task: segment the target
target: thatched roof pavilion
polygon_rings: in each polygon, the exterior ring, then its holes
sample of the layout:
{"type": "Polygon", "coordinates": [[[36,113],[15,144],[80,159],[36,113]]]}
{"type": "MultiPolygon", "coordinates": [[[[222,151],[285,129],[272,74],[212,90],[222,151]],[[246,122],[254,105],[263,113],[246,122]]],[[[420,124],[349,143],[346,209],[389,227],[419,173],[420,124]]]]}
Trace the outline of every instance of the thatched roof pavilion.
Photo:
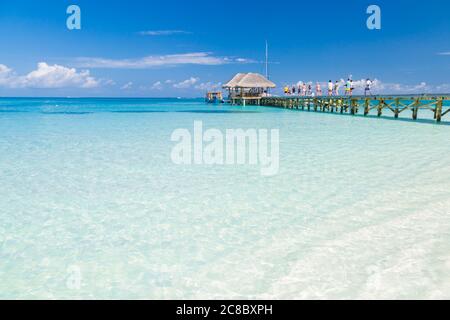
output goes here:
{"type": "Polygon", "coordinates": [[[263,76],[257,73],[238,73],[227,83],[222,87],[227,89],[246,88],[250,89],[253,88],[275,88],[276,86],[275,84],[267,79],[263,76]]]}
{"type": "Polygon", "coordinates": [[[268,96],[268,89],[277,87],[274,83],[270,81],[260,74],[256,73],[238,73],[227,83],[222,87],[229,90],[229,99],[232,104],[241,104],[245,105],[247,102],[255,104],[259,104],[260,99],[264,96],[268,96]]]}

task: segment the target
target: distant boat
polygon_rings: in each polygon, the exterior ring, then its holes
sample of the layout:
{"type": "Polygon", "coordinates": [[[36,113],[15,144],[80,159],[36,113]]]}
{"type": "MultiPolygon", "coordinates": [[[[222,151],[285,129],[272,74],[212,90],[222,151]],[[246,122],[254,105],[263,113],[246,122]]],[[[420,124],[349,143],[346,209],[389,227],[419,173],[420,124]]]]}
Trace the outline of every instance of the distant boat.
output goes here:
{"type": "Polygon", "coordinates": [[[216,91],[218,92],[207,92],[205,100],[207,103],[216,104],[224,103],[224,101],[223,96],[221,91],[216,91]]]}

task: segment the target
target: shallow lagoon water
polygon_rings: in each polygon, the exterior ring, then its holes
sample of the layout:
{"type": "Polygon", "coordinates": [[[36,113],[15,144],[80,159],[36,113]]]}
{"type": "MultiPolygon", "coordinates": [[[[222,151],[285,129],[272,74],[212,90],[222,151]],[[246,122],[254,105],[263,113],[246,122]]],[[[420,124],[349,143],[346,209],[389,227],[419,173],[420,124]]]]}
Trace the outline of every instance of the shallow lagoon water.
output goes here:
{"type": "Polygon", "coordinates": [[[0,99],[0,298],[56,299],[83,298],[167,299],[244,298],[318,298],[450,298],[450,126],[426,121],[417,122],[291,111],[259,107],[207,106],[200,100],[154,99],[0,99]],[[262,177],[257,166],[178,166],[171,162],[171,133],[178,128],[192,129],[194,120],[202,120],[205,128],[229,129],[235,128],[280,129],[280,173],[271,177],[262,177]]]}

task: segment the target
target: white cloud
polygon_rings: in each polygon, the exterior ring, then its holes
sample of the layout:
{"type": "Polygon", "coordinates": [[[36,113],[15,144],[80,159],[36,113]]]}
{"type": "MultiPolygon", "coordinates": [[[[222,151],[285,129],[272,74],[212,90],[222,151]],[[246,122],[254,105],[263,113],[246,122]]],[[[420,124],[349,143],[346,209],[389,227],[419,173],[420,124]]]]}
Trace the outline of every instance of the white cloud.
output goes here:
{"type": "Polygon", "coordinates": [[[25,86],[39,88],[56,88],[69,87],[92,88],[98,86],[98,81],[94,78],[90,76],[90,73],[87,69],[79,72],[74,68],[69,68],[58,65],[49,65],[44,62],[40,62],[37,69],[31,72],[25,77],[25,86]]]}
{"type": "Polygon", "coordinates": [[[10,85],[10,80],[13,75],[12,74],[12,70],[5,65],[1,64],[0,65],[0,86],[10,85]]]}
{"type": "Polygon", "coordinates": [[[139,32],[140,35],[145,36],[167,36],[171,35],[184,34],[184,35],[188,34],[192,34],[192,33],[187,31],[181,30],[151,30],[147,31],[143,31],[139,32]]]}
{"type": "Polygon", "coordinates": [[[410,85],[397,83],[384,83],[375,79],[374,84],[374,89],[375,89],[382,93],[396,93],[403,94],[401,93],[409,94],[432,93],[436,88],[430,85],[425,82],[410,85]]]}
{"type": "Polygon", "coordinates": [[[163,89],[163,85],[161,81],[159,81],[155,82],[151,87],[151,90],[161,90],[163,89]]]}
{"type": "Polygon", "coordinates": [[[450,52],[441,52],[439,53],[437,54],[439,55],[450,55],[450,52]]]}
{"type": "Polygon", "coordinates": [[[186,89],[191,87],[197,83],[200,79],[198,78],[192,77],[188,79],[178,83],[173,84],[173,87],[179,89],[186,89]]]}
{"type": "MultiPolygon", "coordinates": [[[[437,92],[437,86],[428,85],[425,81],[417,84],[407,84],[383,82],[377,79],[374,79],[372,87],[374,92],[382,94],[417,94],[437,92]]],[[[366,79],[354,81],[355,89],[362,93],[366,84],[366,79]]]]}
{"type": "Polygon", "coordinates": [[[114,80],[108,79],[110,80],[104,80],[103,82],[105,85],[114,86],[116,85],[116,82],[114,80]]]}
{"type": "MultiPolygon", "coordinates": [[[[450,93],[450,84],[445,83],[434,85],[423,82],[418,83],[414,84],[408,84],[383,82],[377,79],[373,80],[373,88],[375,93],[382,94],[420,94],[443,93],[450,93]]],[[[358,82],[358,87],[362,93],[365,85],[365,80],[361,80],[358,82]]]]}
{"type": "Polygon", "coordinates": [[[146,87],[144,86],[140,88],[143,90],[149,90],[160,91],[168,88],[183,89],[187,89],[191,88],[197,90],[205,91],[210,90],[215,90],[221,88],[222,82],[217,83],[211,82],[204,82],[200,83],[200,78],[196,77],[189,77],[191,78],[178,82],[173,81],[175,80],[156,81],[150,86],[146,87]]]}
{"type": "Polygon", "coordinates": [[[127,90],[132,88],[133,84],[133,82],[129,82],[125,84],[119,89],[123,90],[127,90]]]}
{"type": "Polygon", "coordinates": [[[1,64],[0,65],[0,77],[1,77],[11,72],[12,70],[5,65],[1,64]]]}
{"type": "Polygon", "coordinates": [[[436,93],[450,93],[450,84],[441,84],[436,87],[436,93]]]}
{"type": "Polygon", "coordinates": [[[195,89],[205,91],[215,90],[220,88],[222,84],[222,83],[218,82],[220,83],[204,82],[206,83],[201,83],[195,86],[195,89]]]}
{"type": "Polygon", "coordinates": [[[118,59],[96,58],[83,57],[76,59],[76,65],[85,68],[104,68],[127,69],[144,69],[158,67],[170,67],[182,65],[210,65],[208,66],[221,65],[235,63],[251,63],[252,60],[240,58],[232,58],[215,56],[208,52],[198,52],[194,53],[176,54],[153,56],[147,56],[142,58],[132,59],[118,59]]]}
{"type": "Polygon", "coordinates": [[[244,64],[257,63],[263,63],[252,59],[242,58],[235,58],[234,61],[235,62],[244,64]]]}
{"type": "Polygon", "coordinates": [[[59,65],[49,65],[43,61],[37,64],[37,69],[23,76],[18,76],[10,69],[4,65],[0,65],[0,85],[12,88],[64,88],[68,87],[87,88],[93,88],[99,86],[100,81],[91,76],[88,70],[77,71],[75,68],[69,68],[59,65]]]}

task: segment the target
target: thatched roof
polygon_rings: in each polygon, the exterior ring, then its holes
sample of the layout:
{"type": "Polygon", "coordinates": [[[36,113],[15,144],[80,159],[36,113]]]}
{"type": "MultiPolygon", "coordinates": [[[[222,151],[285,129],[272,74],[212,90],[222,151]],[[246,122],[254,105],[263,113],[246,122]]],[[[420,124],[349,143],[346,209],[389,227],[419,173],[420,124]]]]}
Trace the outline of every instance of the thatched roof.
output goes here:
{"type": "Polygon", "coordinates": [[[263,76],[259,74],[255,73],[249,73],[247,74],[239,73],[233,77],[234,78],[222,87],[225,88],[275,88],[276,86],[275,84],[267,79],[263,76]]]}
{"type": "Polygon", "coordinates": [[[246,76],[248,74],[242,73],[238,73],[227,83],[223,85],[223,88],[235,88],[237,85],[242,79],[242,78],[246,76]]]}

